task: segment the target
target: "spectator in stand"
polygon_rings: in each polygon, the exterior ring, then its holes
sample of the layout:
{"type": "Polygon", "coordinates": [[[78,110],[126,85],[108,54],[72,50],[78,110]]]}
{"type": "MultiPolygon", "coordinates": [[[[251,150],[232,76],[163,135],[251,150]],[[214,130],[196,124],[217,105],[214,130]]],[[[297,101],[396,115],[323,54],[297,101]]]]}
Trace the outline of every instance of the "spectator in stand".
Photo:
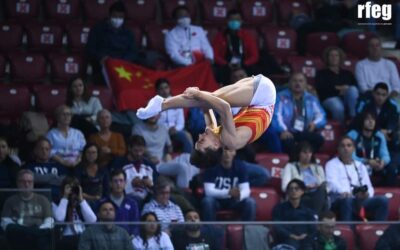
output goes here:
{"type": "MultiPolygon", "coordinates": [[[[179,108],[175,109],[171,109],[161,112],[160,118],[158,122],[167,126],[171,140],[178,142],[182,145],[182,152],[187,153],[191,153],[193,148],[193,140],[191,136],[185,129],[185,119],[184,112],[183,108],[179,108]]],[[[168,80],[164,78],[161,78],[156,81],[155,86],[156,84],[156,90],[157,94],[166,99],[172,96],[171,91],[170,84],[168,80]]]]}
{"type": "Polygon", "coordinates": [[[108,224],[93,225],[93,226],[87,228],[83,234],[81,235],[78,247],[78,250],[90,250],[94,249],[111,250],[133,250],[131,239],[126,230],[120,227],[110,223],[115,221],[116,217],[115,212],[115,208],[111,202],[106,201],[100,204],[97,216],[99,222],[108,222],[108,224]]]}
{"type": "MultiPolygon", "coordinates": [[[[125,172],[120,169],[116,169],[111,172],[110,177],[110,195],[104,199],[100,200],[100,204],[107,202],[113,204],[114,208],[115,216],[115,221],[122,222],[132,222],[139,221],[140,217],[139,208],[137,203],[135,199],[130,197],[126,195],[124,191],[126,184],[126,176],[125,172]]],[[[137,225],[120,225],[131,235],[137,235],[139,231],[137,225]]]]}
{"type": "Polygon", "coordinates": [[[377,118],[373,112],[365,111],[362,115],[357,128],[348,132],[348,136],[353,139],[355,146],[355,153],[352,158],[363,163],[367,168],[369,175],[384,177],[380,185],[387,186],[396,186],[396,168],[391,164],[389,164],[391,160],[386,140],[384,134],[377,129],[377,118]]]}
{"type": "Polygon", "coordinates": [[[61,183],[65,176],[69,174],[69,170],[64,166],[58,162],[52,160],[50,154],[52,147],[49,140],[45,137],[40,137],[35,143],[31,160],[26,163],[23,168],[31,170],[34,174],[34,183],[36,188],[50,188],[52,193],[52,198],[58,199],[60,195],[60,189],[61,183]]]}
{"type": "Polygon", "coordinates": [[[313,242],[313,250],[326,249],[334,249],[347,250],[347,244],[345,240],[340,236],[334,235],[334,231],[336,223],[336,216],[332,211],[327,211],[319,214],[319,221],[324,223],[318,225],[316,234],[314,234],[312,238],[313,242]]]}
{"type": "Polygon", "coordinates": [[[185,6],[178,6],[173,11],[173,17],[176,21],[176,26],[165,35],[165,45],[166,51],[173,63],[178,66],[186,66],[191,65],[206,59],[212,62],[214,59],[213,51],[211,46],[202,27],[191,25],[191,21],[189,9],[185,6]]]}
{"type": "Polygon", "coordinates": [[[17,188],[22,190],[16,194],[8,198],[3,206],[1,220],[1,225],[6,235],[8,242],[13,250],[23,250],[27,249],[38,250],[51,250],[51,230],[55,224],[51,214],[51,205],[49,201],[44,195],[38,194],[33,192],[34,184],[34,173],[27,169],[21,169],[17,175],[17,188]]]}
{"type": "MultiPolygon", "coordinates": [[[[6,139],[4,137],[0,137],[0,188],[10,188],[15,187],[15,184],[13,180],[15,180],[18,172],[20,168],[19,164],[12,158],[10,154],[10,150],[6,139]]],[[[0,206],[2,204],[1,200],[0,202],[0,206]]]]}
{"type": "Polygon", "coordinates": [[[160,119],[160,114],[143,121],[141,121],[134,125],[132,131],[132,135],[141,135],[145,138],[146,144],[146,156],[153,164],[157,164],[161,162],[170,160],[172,151],[172,145],[168,130],[168,128],[163,124],[158,123],[159,117],[160,119]]]}
{"type": "Polygon", "coordinates": [[[330,47],[324,50],[323,58],[326,68],[321,70],[317,71],[315,82],[317,92],[320,100],[324,108],[329,111],[333,119],[343,124],[345,122],[346,112],[352,119],[356,114],[355,110],[359,93],[357,87],[357,83],[354,76],[350,71],[342,69],[341,66],[345,58],[343,50],[337,47],[330,47]]]}
{"type": "Polygon", "coordinates": [[[218,245],[219,241],[215,234],[215,230],[211,230],[212,225],[201,225],[195,222],[200,222],[200,217],[199,213],[195,210],[190,210],[185,212],[185,222],[193,223],[195,224],[186,225],[182,228],[178,228],[172,231],[172,241],[175,249],[180,250],[190,249],[190,247],[197,247],[198,249],[202,249],[217,250],[222,248],[218,245]]]}
{"type": "Polygon", "coordinates": [[[132,242],[134,249],[141,250],[150,249],[154,249],[173,250],[174,248],[172,244],[171,240],[168,234],[162,231],[157,216],[154,212],[147,212],[141,216],[141,222],[148,222],[148,224],[144,224],[140,225],[140,229],[139,234],[133,238],[132,242]]]}
{"type": "MultiPolygon", "coordinates": [[[[305,183],[298,179],[293,179],[288,184],[286,189],[287,191],[287,198],[288,200],[276,205],[273,210],[272,215],[273,221],[284,221],[288,222],[293,221],[308,221],[312,222],[316,220],[316,216],[315,212],[304,206],[301,202],[302,197],[306,190],[305,183]]],[[[276,234],[276,242],[279,244],[289,245],[296,249],[311,249],[312,244],[311,237],[315,232],[315,225],[309,224],[299,224],[291,225],[288,224],[284,225],[276,225],[274,229],[276,234]]]]}
{"type": "Polygon", "coordinates": [[[242,17],[239,10],[233,9],[228,12],[227,17],[227,28],[224,30],[217,33],[212,42],[213,49],[214,51],[216,75],[217,81],[226,85],[230,83],[229,75],[231,70],[237,68],[242,68],[246,71],[248,75],[254,75],[259,73],[257,62],[259,61],[259,53],[258,42],[250,32],[250,31],[242,28],[242,17]]]}
{"type": "Polygon", "coordinates": [[[365,93],[369,91],[372,91],[376,84],[382,82],[387,83],[389,86],[390,97],[398,97],[400,90],[400,82],[399,73],[395,64],[391,60],[383,58],[382,53],[381,39],[377,37],[374,37],[369,40],[368,45],[368,57],[360,61],[356,64],[355,73],[359,88],[361,93],[365,93]]]}
{"type": "MultiPolygon", "coordinates": [[[[393,224],[391,225],[387,228],[382,236],[380,236],[375,246],[375,250],[393,250],[400,249],[400,236],[399,238],[400,232],[400,223],[396,223],[398,224],[393,224]]],[[[400,219],[400,207],[398,211],[399,217],[399,221],[400,219]]]]}
{"type": "Polygon", "coordinates": [[[72,177],[66,177],[63,181],[61,188],[62,191],[61,196],[62,197],[58,205],[53,202],[52,205],[52,211],[56,222],[68,222],[73,224],[63,226],[62,232],[62,236],[57,243],[57,249],[68,250],[77,248],[80,235],[85,231],[85,225],[82,223],[96,223],[97,218],[93,211],[83,196],[82,188],[76,178],[72,177]]]}
{"type": "Polygon", "coordinates": [[[74,171],[75,178],[76,176],[81,184],[83,194],[83,198],[93,207],[100,199],[108,194],[109,188],[109,178],[107,169],[100,168],[98,161],[98,156],[99,148],[94,144],[88,143],[83,150],[83,154],[82,161],[74,171]]]}
{"type": "Polygon", "coordinates": [[[157,179],[153,188],[154,194],[154,198],[143,206],[142,215],[146,214],[148,212],[154,212],[161,223],[161,230],[170,234],[170,224],[168,223],[175,222],[184,222],[184,219],[182,211],[179,206],[178,206],[170,200],[172,186],[169,180],[160,176],[157,179]]]}
{"type": "Polygon", "coordinates": [[[73,168],[79,164],[81,155],[83,148],[86,144],[85,138],[81,131],[70,127],[71,120],[72,114],[71,109],[65,105],[58,106],[55,111],[56,126],[49,131],[46,136],[50,142],[52,146],[51,155],[52,159],[69,168],[73,168]]]}
{"type": "Polygon", "coordinates": [[[97,121],[100,128],[99,132],[90,136],[89,141],[97,145],[100,149],[99,154],[99,163],[101,167],[105,167],[111,162],[114,157],[123,156],[126,152],[126,148],[125,141],[121,133],[114,132],[110,130],[112,119],[111,113],[107,109],[103,109],[97,113],[97,121]]]}
{"type": "MultiPolygon", "coordinates": [[[[241,161],[235,160],[236,150],[232,150],[224,149],[223,151],[218,165],[206,170],[204,174],[204,188],[205,196],[202,201],[202,216],[205,221],[215,221],[217,211],[221,209],[232,209],[241,213],[243,221],[251,221],[255,220],[256,212],[256,204],[254,199],[250,195],[250,188],[247,169],[245,164],[241,161]]],[[[201,159],[193,159],[193,162],[201,161],[201,159]]]]}
{"type": "Polygon", "coordinates": [[[361,162],[353,159],[353,155],[355,151],[355,146],[352,138],[345,136],[339,140],[338,151],[338,155],[326,163],[325,171],[332,204],[331,210],[340,213],[340,220],[345,221],[352,221],[356,219],[366,219],[364,213],[365,211],[369,220],[383,221],[387,219],[388,211],[388,201],[386,197],[382,196],[374,196],[374,189],[371,183],[366,166],[361,162]]]}
{"type": "Polygon", "coordinates": [[[71,126],[76,128],[82,131],[86,137],[98,131],[96,127],[96,117],[98,112],[102,109],[102,105],[100,101],[97,97],[90,95],[87,84],[79,77],[72,80],[68,86],[67,90],[67,94],[66,103],[71,109],[73,115],[71,123],[71,126]]]}
{"type": "Polygon", "coordinates": [[[289,182],[294,179],[302,180],[306,186],[306,191],[302,198],[302,203],[307,207],[308,207],[318,214],[324,211],[328,210],[327,188],[324,170],[322,166],[316,163],[313,148],[308,142],[302,142],[297,145],[295,151],[291,156],[290,162],[286,164],[282,172],[282,191],[286,193],[286,188],[289,182]]]}
{"type": "Polygon", "coordinates": [[[313,146],[315,150],[320,149],[324,141],[318,130],[323,128],[326,123],[326,115],[317,97],[306,91],[307,81],[305,75],[301,73],[295,73],[290,77],[289,84],[289,88],[278,93],[277,103],[275,107],[275,117],[277,124],[277,129],[280,134],[280,136],[284,152],[289,153],[294,149],[294,144],[303,141],[308,141],[313,146]]]}
{"type": "Polygon", "coordinates": [[[95,81],[104,82],[101,70],[101,67],[107,58],[116,58],[132,62],[136,62],[139,60],[138,55],[138,50],[133,32],[128,29],[124,24],[125,14],[125,6],[120,0],[110,6],[109,11],[109,17],[106,19],[96,24],[90,31],[86,47],[86,53],[93,67],[93,73],[95,81]]]}

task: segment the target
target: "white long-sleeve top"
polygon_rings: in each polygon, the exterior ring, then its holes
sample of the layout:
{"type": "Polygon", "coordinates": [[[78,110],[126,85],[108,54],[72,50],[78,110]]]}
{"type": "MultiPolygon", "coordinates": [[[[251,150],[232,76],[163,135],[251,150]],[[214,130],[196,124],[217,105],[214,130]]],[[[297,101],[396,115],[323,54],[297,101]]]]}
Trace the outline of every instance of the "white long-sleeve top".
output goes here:
{"type": "MultiPolygon", "coordinates": [[[[68,225],[64,228],[63,235],[69,235],[82,234],[85,229],[84,225],[76,210],[74,210],[73,219],[73,225],[68,225]]],[[[64,222],[66,218],[67,214],[67,209],[69,201],[65,198],[62,198],[59,204],[52,203],[52,207],[53,215],[56,221],[60,222],[64,222]]],[[[97,217],[87,202],[84,200],[79,204],[84,222],[89,223],[93,223],[97,221],[97,217]]]]}
{"type": "Polygon", "coordinates": [[[165,46],[167,54],[168,54],[173,62],[177,64],[186,66],[194,63],[191,57],[185,57],[184,54],[185,51],[191,51],[189,52],[197,51],[202,53],[206,59],[213,61],[214,57],[213,50],[210,44],[202,27],[198,26],[191,25],[187,28],[178,25],[168,32],[165,37],[165,46]]]}
{"type": "Polygon", "coordinates": [[[382,57],[379,61],[372,61],[367,58],[360,61],[356,64],[355,73],[359,88],[362,93],[368,90],[372,90],[377,83],[382,82],[387,83],[390,91],[396,91],[400,94],[400,82],[399,73],[395,64],[391,61],[382,57]]]}
{"type": "Polygon", "coordinates": [[[365,165],[358,161],[354,160],[352,164],[345,164],[337,157],[336,157],[326,163],[325,171],[326,175],[327,185],[328,183],[328,189],[330,193],[340,194],[345,193],[352,193],[352,186],[359,186],[368,185],[368,193],[371,198],[374,194],[374,189],[372,186],[368,173],[367,169],[365,165]],[[361,178],[361,183],[359,182],[361,178]]]}
{"type": "Polygon", "coordinates": [[[152,237],[148,239],[147,240],[147,247],[144,246],[144,242],[140,236],[137,236],[132,239],[133,248],[136,250],[154,250],[158,249],[167,250],[174,250],[174,248],[170,238],[165,232],[161,232],[160,239],[159,237],[159,242],[156,241],[156,237],[152,237]]]}
{"type": "MultiPolygon", "coordinates": [[[[229,188],[223,189],[217,189],[215,183],[204,183],[204,189],[206,196],[208,196],[220,199],[224,199],[231,198],[229,194],[230,189],[229,188]]],[[[244,199],[249,197],[251,192],[249,182],[244,182],[246,183],[239,183],[238,187],[240,191],[240,202],[244,199]]]]}
{"type": "Polygon", "coordinates": [[[97,113],[101,110],[102,110],[102,105],[98,97],[92,96],[87,102],[80,100],[82,101],[74,101],[71,110],[72,113],[78,115],[85,115],[90,116],[91,120],[95,122],[97,117],[97,113]]]}
{"type": "Polygon", "coordinates": [[[143,163],[141,163],[139,169],[135,168],[134,164],[130,164],[123,166],[123,170],[126,174],[126,180],[125,193],[128,195],[132,195],[141,199],[145,199],[148,193],[148,189],[147,188],[137,187],[132,186],[131,181],[137,177],[141,179],[146,176],[153,182],[153,169],[149,166],[143,163]]]}

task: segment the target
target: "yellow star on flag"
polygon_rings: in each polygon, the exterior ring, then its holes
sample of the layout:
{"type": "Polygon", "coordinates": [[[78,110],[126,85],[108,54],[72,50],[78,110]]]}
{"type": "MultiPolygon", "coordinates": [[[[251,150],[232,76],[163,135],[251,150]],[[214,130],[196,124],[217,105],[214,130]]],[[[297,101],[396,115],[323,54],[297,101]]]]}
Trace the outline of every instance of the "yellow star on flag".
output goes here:
{"type": "Polygon", "coordinates": [[[115,67],[115,69],[117,72],[120,78],[123,78],[131,82],[132,73],[131,73],[128,71],[122,66],[118,67],[115,67]]]}
{"type": "Polygon", "coordinates": [[[136,75],[137,78],[139,78],[143,75],[142,72],[138,71],[137,71],[135,75],[136,75]]]}

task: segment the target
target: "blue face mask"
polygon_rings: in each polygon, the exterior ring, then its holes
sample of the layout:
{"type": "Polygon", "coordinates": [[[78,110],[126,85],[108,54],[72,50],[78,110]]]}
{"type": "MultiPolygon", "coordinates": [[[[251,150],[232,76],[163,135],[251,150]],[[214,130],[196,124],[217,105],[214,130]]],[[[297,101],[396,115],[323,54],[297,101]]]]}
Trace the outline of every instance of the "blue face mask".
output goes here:
{"type": "Polygon", "coordinates": [[[234,30],[239,30],[241,26],[241,21],[236,20],[232,20],[228,22],[228,25],[229,29],[234,30]]]}

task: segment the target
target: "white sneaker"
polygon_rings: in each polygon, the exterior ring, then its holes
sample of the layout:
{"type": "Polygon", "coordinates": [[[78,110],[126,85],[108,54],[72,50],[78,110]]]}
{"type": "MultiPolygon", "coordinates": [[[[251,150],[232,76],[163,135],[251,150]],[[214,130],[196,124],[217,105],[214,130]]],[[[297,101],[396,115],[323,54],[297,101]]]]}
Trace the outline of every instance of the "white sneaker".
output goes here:
{"type": "Polygon", "coordinates": [[[151,99],[145,108],[139,108],[136,114],[138,118],[143,120],[148,119],[155,116],[161,112],[162,110],[162,104],[164,100],[164,98],[158,95],[156,95],[151,99]]]}

